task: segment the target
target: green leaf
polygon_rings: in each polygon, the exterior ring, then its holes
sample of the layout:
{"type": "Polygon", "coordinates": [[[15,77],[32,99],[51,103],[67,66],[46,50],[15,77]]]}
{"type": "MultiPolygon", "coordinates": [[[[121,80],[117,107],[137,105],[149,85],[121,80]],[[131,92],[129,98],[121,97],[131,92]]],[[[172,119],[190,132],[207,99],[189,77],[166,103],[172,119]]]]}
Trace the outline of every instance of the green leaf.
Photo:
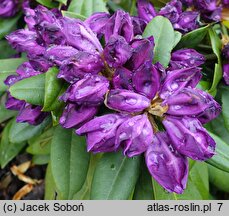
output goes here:
{"type": "Polygon", "coordinates": [[[87,17],[84,16],[77,13],[72,12],[68,11],[61,11],[63,15],[63,16],[72,18],[79,19],[84,20],[82,21],[86,20],[87,17]]]}
{"type": "Polygon", "coordinates": [[[4,52],[1,52],[0,55],[0,59],[6,59],[12,57],[15,53],[16,55],[16,51],[13,49],[11,47],[7,41],[5,40],[1,40],[0,43],[0,50],[4,50],[4,52]]]}
{"type": "Polygon", "coordinates": [[[16,70],[20,64],[21,65],[27,59],[23,58],[13,58],[11,59],[1,59],[0,62],[0,91],[4,91],[8,88],[7,87],[4,83],[4,80],[10,75],[12,75],[16,73],[16,70]]]}
{"type": "Polygon", "coordinates": [[[51,168],[56,186],[59,193],[62,199],[72,199],[74,194],[76,194],[82,187],[86,178],[89,162],[89,155],[86,150],[85,138],[77,136],[74,131],[61,128],[60,126],[57,126],[55,130],[54,135],[51,146],[51,168]]]}
{"type": "Polygon", "coordinates": [[[208,165],[209,175],[210,182],[217,188],[220,190],[224,191],[229,193],[229,183],[228,185],[229,179],[229,173],[216,168],[214,166],[208,165]]]}
{"type": "Polygon", "coordinates": [[[153,189],[152,185],[151,176],[145,164],[146,163],[142,163],[141,168],[141,172],[135,188],[134,195],[134,200],[153,200],[154,196],[153,195],[153,189]]]}
{"type": "Polygon", "coordinates": [[[91,15],[95,12],[108,12],[105,1],[101,0],[72,0],[68,8],[68,11],[76,13],[86,17],[89,17],[91,15]]]}
{"type": "MultiPolygon", "coordinates": [[[[229,134],[229,108],[228,110],[229,106],[229,87],[226,88],[228,89],[223,89],[222,94],[222,114],[225,124],[225,125],[227,129],[229,134]]],[[[229,140],[228,138],[228,142],[229,144],[229,140]]]]}
{"type": "Polygon", "coordinates": [[[5,106],[6,99],[6,95],[3,95],[0,100],[0,123],[1,123],[13,117],[17,114],[17,112],[10,110],[6,109],[5,106]]]}
{"type": "Polygon", "coordinates": [[[31,125],[27,123],[17,123],[15,119],[14,120],[10,129],[9,134],[9,138],[10,142],[15,143],[20,143],[26,141],[31,138],[38,135],[46,128],[49,123],[50,125],[50,119],[48,118],[46,118],[42,123],[36,126],[31,125]]]}
{"type": "Polygon", "coordinates": [[[21,15],[22,14],[18,14],[18,15],[12,18],[2,19],[0,19],[0,39],[4,38],[7,34],[11,32],[15,29],[16,29],[16,25],[21,15]]]}
{"type": "Polygon", "coordinates": [[[107,153],[103,155],[96,168],[92,184],[91,193],[91,199],[94,200],[122,200],[128,199],[132,192],[134,188],[137,181],[139,175],[140,157],[136,157],[132,158],[124,157],[121,152],[115,152],[113,153],[107,153]]]}
{"type": "Polygon", "coordinates": [[[165,67],[167,67],[169,63],[171,56],[171,52],[175,43],[173,26],[167,18],[161,16],[157,16],[151,20],[148,24],[145,29],[143,35],[144,38],[151,36],[155,37],[154,38],[155,43],[154,52],[154,58],[153,63],[159,62],[165,67]]]}
{"type": "Polygon", "coordinates": [[[178,44],[182,37],[182,34],[179,32],[178,31],[174,31],[174,43],[173,48],[176,47],[177,43],[178,44]]]}
{"type": "Polygon", "coordinates": [[[187,48],[193,48],[195,47],[203,40],[207,33],[209,28],[209,25],[202,27],[185,34],[180,41],[176,47],[176,49],[187,48]]]}
{"type": "Polygon", "coordinates": [[[1,137],[0,154],[0,161],[2,169],[20,152],[26,144],[25,142],[18,143],[20,142],[14,143],[10,142],[9,135],[12,125],[13,122],[11,120],[6,126],[3,131],[2,138],[1,137]]]}
{"type": "Polygon", "coordinates": [[[50,159],[50,155],[34,155],[32,159],[33,164],[38,165],[44,165],[49,163],[50,159]]]}
{"type": "Polygon", "coordinates": [[[55,200],[56,198],[56,188],[55,183],[52,172],[51,168],[51,164],[50,161],[47,167],[45,178],[45,195],[44,199],[47,200],[55,200]]]}
{"type": "Polygon", "coordinates": [[[64,85],[64,81],[62,79],[58,79],[57,76],[57,75],[59,71],[57,68],[54,67],[50,69],[45,73],[45,88],[44,105],[42,110],[45,111],[51,111],[59,109],[63,104],[64,103],[59,100],[59,97],[63,94],[66,89],[64,85]]]}
{"type": "Polygon", "coordinates": [[[170,193],[166,191],[154,180],[152,180],[153,184],[154,192],[154,196],[155,200],[201,200],[205,200],[209,199],[209,191],[208,178],[208,174],[207,165],[204,163],[199,162],[195,162],[190,168],[188,181],[187,186],[183,194],[170,193]]]}
{"type": "Polygon", "coordinates": [[[44,103],[45,89],[45,73],[44,73],[42,74],[41,74],[24,79],[18,82],[11,86],[9,90],[12,96],[20,100],[24,100],[29,103],[32,104],[37,105],[41,105],[41,107],[44,103]]]}
{"type": "Polygon", "coordinates": [[[45,131],[41,134],[29,140],[29,145],[27,149],[25,150],[29,153],[35,155],[43,155],[50,154],[51,143],[52,141],[54,129],[53,127],[52,127],[45,131]]]}
{"type": "Polygon", "coordinates": [[[215,66],[213,81],[211,88],[209,89],[209,93],[211,93],[215,91],[217,87],[217,86],[220,81],[222,77],[223,72],[222,71],[221,54],[221,50],[222,44],[220,39],[216,33],[214,29],[210,28],[212,29],[209,29],[209,34],[213,51],[216,56],[217,56],[218,62],[215,66]]]}
{"type": "Polygon", "coordinates": [[[229,149],[229,145],[222,140],[221,138],[214,134],[210,132],[209,133],[215,141],[216,143],[216,155],[215,155],[210,159],[206,161],[208,163],[226,172],[229,172],[229,154],[228,156],[229,149]]]}
{"type": "Polygon", "coordinates": [[[68,0],[55,0],[57,1],[65,5],[66,5],[68,0]]]}
{"type": "Polygon", "coordinates": [[[37,2],[47,7],[52,8],[57,8],[58,7],[58,3],[53,1],[54,0],[36,0],[37,2]]]}

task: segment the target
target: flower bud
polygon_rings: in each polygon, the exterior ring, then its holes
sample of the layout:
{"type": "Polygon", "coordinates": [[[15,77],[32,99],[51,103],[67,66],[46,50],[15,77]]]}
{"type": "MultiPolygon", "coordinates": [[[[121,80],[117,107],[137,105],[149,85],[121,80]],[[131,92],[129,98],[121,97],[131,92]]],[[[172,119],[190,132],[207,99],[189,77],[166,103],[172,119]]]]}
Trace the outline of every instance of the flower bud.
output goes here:
{"type": "Polygon", "coordinates": [[[188,176],[188,162],[187,158],[180,154],[173,148],[171,144],[172,142],[169,138],[166,132],[160,132],[155,134],[152,143],[148,148],[145,154],[145,158],[146,164],[150,173],[157,182],[169,192],[174,192],[180,195],[186,187],[188,176]]]}
{"type": "Polygon", "coordinates": [[[114,151],[116,150],[115,145],[115,138],[117,129],[121,123],[125,121],[128,117],[116,114],[109,114],[98,117],[97,117],[83,125],[82,127],[75,131],[79,135],[81,135],[86,134],[87,144],[87,150],[93,152],[93,153],[104,152],[109,152],[114,151]]]}
{"type": "Polygon", "coordinates": [[[185,88],[180,91],[173,95],[172,95],[165,100],[163,101],[163,105],[168,105],[168,108],[167,113],[171,115],[180,116],[185,116],[195,117],[199,119],[201,123],[206,123],[212,120],[218,116],[219,115],[221,111],[221,107],[220,106],[214,99],[211,95],[199,89],[185,88]]]}
{"type": "Polygon", "coordinates": [[[101,36],[105,34],[104,29],[104,28],[106,24],[110,17],[110,15],[108,13],[104,12],[97,12],[95,13],[85,20],[85,22],[90,28],[94,33],[96,33],[99,38],[103,37],[101,36]]]}
{"type": "Polygon", "coordinates": [[[150,106],[150,100],[144,96],[133,92],[128,90],[117,89],[115,90],[110,90],[107,96],[105,103],[108,108],[118,111],[128,113],[140,112],[150,106]]]}
{"type": "Polygon", "coordinates": [[[154,41],[153,37],[148,37],[150,38],[140,39],[135,39],[131,42],[132,52],[133,53],[130,59],[127,64],[129,69],[134,70],[136,70],[142,65],[146,62],[148,61],[152,62],[153,60],[154,41]]]}
{"type": "Polygon", "coordinates": [[[5,18],[11,17],[15,15],[15,14],[18,10],[17,5],[18,7],[18,0],[1,0],[0,3],[0,17],[5,18]]]}
{"type": "Polygon", "coordinates": [[[137,2],[137,6],[138,16],[147,22],[147,23],[151,21],[157,14],[155,9],[153,5],[147,0],[138,0],[137,2]]]}
{"type": "Polygon", "coordinates": [[[10,93],[8,91],[7,95],[7,99],[5,103],[5,105],[6,109],[19,111],[24,105],[25,103],[25,101],[16,99],[17,98],[12,97],[10,93]]]}
{"type": "Polygon", "coordinates": [[[114,76],[112,80],[112,85],[114,89],[120,89],[133,90],[132,79],[133,72],[123,67],[119,67],[121,68],[117,68],[115,72],[114,76]]]}
{"type": "Polygon", "coordinates": [[[160,85],[160,76],[158,72],[152,64],[151,60],[150,62],[146,62],[136,70],[133,76],[133,85],[136,92],[146,96],[147,98],[152,99],[154,98],[159,89],[160,85]]]}
{"type": "Polygon", "coordinates": [[[142,114],[144,115],[138,115],[128,119],[121,124],[118,128],[117,130],[115,144],[117,150],[119,146],[123,148],[123,152],[125,156],[131,157],[136,156],[144,152],[145,152],[148,147],[152,142],[153,138],[153,130],[151,125],[146,114],[142,114]]]}
{"type": "Polygon", "coordinates": [[[86,122],[92,119],[96,114],[98,109],[96,108],[98,107],[91,106],[93,107],[87,106],[83,106],[85,105],[80,106],[75,104],[68,104],[65,108],[59,121],[63,128],[75,128],[80,126],[86,122]]]}
{"type": "Polygon", "coordinates": [[[121,10],[117,10],[114,14],[114,15],[110,17],[110,19],[106,22],[105,29],[105,40],[107,43],[112,35],[116,37],[119,35],[119,36],[123,36],[127,42],[130,42],[133,38],[134,35],[132,22],[131,18],[129,14],[121,10]]]}
{"type": "Polygon", "coordinates": [[[229,61],[229,43],[225,45],[222,51],[223,55],[224,58],[229,61]]]}
{"type": "Polygon", "coordinates": [[[131,47],[122,36],[111,36],[108,42],[105,47],[104,52],[104,57],[109,66],[112,67],[116,68],[121,66],[125,64],[127,60],[131,57],[132,53],[132,49],[131,47]]]}
{"type": "Polygon", "coordinates": [[[59,66],[61,66],[64,62],[65,61],[75,56],[79,51],[76,49],[70,46],[63,46],[59,45],[57,46],[53,46],[47,49],[44,55],[47,59],[53,62],[59,66]]]}
{"type": "Polygon", "coordinates": [[[181,31],[182,33],[186,33],[193,30],[197,29],[199,25],[198,24],[198,20],[199,12],[191,11],[187,11],[182,13],[181,14],[178,19],[177,23],[176,23],[173,25],[175,29],[181,31]]]}
{"type": "Polygon", "coordinates": [[[179,69],[193,67],[197,67],[205,63],[205,57],[201,54],[196,51],[197,50],[191,49],[180,49],[182,50],[178,50],[172,53],[171,57],[170,66],[170,70],[174,70],[179,69]]]}
{"type": "Polygon", "coordinates": [[[42,72],[47,72],[50,67],[55,66],[43,56],[32,56],[28,55],[29,62],[33,68],[34,70],[42,72]]]}
{"type": "Polygon", "coordinates": [[[186,116],[182,118],[176,117],[168,116],[163,120],[163,124],[172,142],[173,147],[180,153],[194,160],[199,160],[201,161],[206,160],[210,158],[215,154],[214,152],[216,143],[215,142],[210,136],[207,131],[202,125],[199,120],[195,118],[187,117],[186,116]]]}
{"type": "Polygon", "coordinates": [[[101,58],[98,54],[92,54],[87,52],[83,52],[79,51],[75,56],[64,62],[63,63],[60,67],[60,71],[58,75],[58,78],[62,78],[66,80],[68,82],[73,83],[78,80],[82,78],[87,74],[98,74],[103,68],[104,67],[103,62],[101,58]]]}
{"type": "Polygon", "coordinates": [[[201,14],[203,19],[207,21],[208,22],[214,22],[212,21],[218,22],[220,21],[223,14],[222,13],[222,7],[220,6],[215,9],[216,10],[210,11],[205,11],[207,12],[203,11],[201,14]]]}
{"type": "Polygon", "coordinates": [[[194,3],[195,7],[199,9],[199,10],[208,11],[212,11],[216,10],[217,6],[217,1],[215,0],[195,0],[194,3]]]}
{"type": "Polygon", "coordinates": [[[25,103],[23,107],[21,109],[16,119],[16,121],[22,123],[26,122],[32,125],[37,125],[41,123],[47,116],[47,113],[41,111],[42,109],[42,107],[38,106],[30,105],[32,104],[25,103]]]}
{"type": "Polygon", "coordinates": [[[190,87],[194,88],[199,82],[202,76],[200,70],[200,68],[194,67],[192,68],[187,68],[171,71],[169,71],[162,85],[160,96],[163,100],[164,99],[173,94],[181,90],[186,87],[190,87]]]}
{"type": "Polygon", "coordinates": [[[74,102],[80,104],[87,104],[92,105],[90,104],[98,105],[102,103],[104,99],[104,96],[108,90],[109,84],[109,82],[105,77],[97,75],[93,75],[87,74],[84,78],[73,84],[68,88],[66,92],[61,98],[64,102],[74,102]]]}
{"type": "Polygon", "coordinates": [[[26,52],[30,55],[34,56],[43,54],[45,50],[45,48],[39,45],[36,40],[37,38],[37,36],[35,32],[30,31],[26,29],[20,29],[6,36],[6,38],[11,46],[19,52],[26,52]]]}
{"type": "Polygon", "coordinates": [[[182,3],[180,1],[176,0],[171,0],[173,1],[168,2],[165,7],[161,8],[160,12],[159,10],[159,15],[163,16],[169,19],[172,24],[176,23],[178,21],[179,17],[182,12],[182,3]]]}
{"type": "Polygon", "coordinates": [[[63,27],[63,32],[66,38],[66,41],[68,45],[72,46],[77,49],[91,53],[103,52],[102,51],[102,47],[100,43],[95,34],[85,23],[80,20],[65,17],[61,19],[61,23],[63,27]]]}
{"type": "Polygon", "coordinates": [[[223,67],[223,77],[226,84],[227,85],[229,85],[229,64],[224,64],[223,67]]]}

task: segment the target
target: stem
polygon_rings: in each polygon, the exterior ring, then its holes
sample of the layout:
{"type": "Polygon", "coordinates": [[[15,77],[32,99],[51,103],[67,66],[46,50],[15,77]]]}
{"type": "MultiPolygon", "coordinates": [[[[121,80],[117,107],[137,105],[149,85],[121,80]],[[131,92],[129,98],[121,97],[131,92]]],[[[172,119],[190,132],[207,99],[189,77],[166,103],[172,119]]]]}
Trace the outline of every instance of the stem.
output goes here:
{"type": "Polygon", "coordinates": [[[133,16],[135,7],[136,3],[136,0],[133,0],[131,4],[130,13],[131,16],[132,14],[133,16]]]}
{"type": "Polygon", "coordinates": [[[208,45],[200,44],[199,43],[198,47],[203,49],[212,50],[212,47],[208,45]]]}

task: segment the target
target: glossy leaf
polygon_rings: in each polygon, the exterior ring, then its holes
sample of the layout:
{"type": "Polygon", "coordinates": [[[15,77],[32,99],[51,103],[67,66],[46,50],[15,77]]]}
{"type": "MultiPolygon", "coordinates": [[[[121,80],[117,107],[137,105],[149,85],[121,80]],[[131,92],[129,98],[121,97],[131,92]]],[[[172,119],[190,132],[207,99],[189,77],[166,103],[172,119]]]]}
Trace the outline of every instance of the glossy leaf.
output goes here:
{"type": "Polygon", "coordinates": [[[157,16],[149,22],[144,31],[143,36],[144,37],[154,36],[155,45],[154,50],[154,58],[153,63],[159,62],[164,66],[166,67],[169,63],[171,56],[171,52],[173,48],[175,42],[174,35],[174,31],[172,25],[168,19],[164,17],[160,16],[157,16]]]}
{"type": "Polygon", "coordinates": [[[142,162],[140,174],[138,181],[137,181],[133,197],[134,200],[153,200],[154,198],[153,193],[153,189],[152,185],[151,176],[144,162],[143,164],[142,162]]]}
{"type": "Polygon", "coordinates": [[[9,138],[10,142],[17,143],[23,142],[28,140],[35,136],[39,135],[47,126],[49,123],[50,125],[50,119],[48,118],[46,118],[42,123],[36,126],[31,125],[27,123],[17,123],[15,119],[14,120],[10,129],[9,134],[9,138]]]}
{"type": "Polygon", "coordinates": [[[86,178],[89,162],[89,155],[86,150],[85,138],[77,136],[72,130],[68,130],[64,129],[59,126],[57,126],[55,130],[54,135],[51,146],[51,168],[53,175],[54,179],[58,192],[63,199],[72,199],[73,195],[77,193],[82,187],[86,178]]]}
{"type": "Polygon", "coordinates": [[[65,5],[66,5],[68,0],[56,0],[56,1],[61,3],[65,5]]]}
{"type": "Polygon", "coordinates": [[[68,11],[62,11],[63,16],[64,16],[77,19],[86,20],[86,17],[77,13],[72,12],[68,11]]]}
{"type": "Polygon", "coordinates": [[[229,172],[229,154],[228,156],[229,149],[229,145],[222,140],[221,138],[214,134],[209,132],[209,133],[215,141],[217,145],[216,146],[216,155],[215,155],[210,159],[206,161],[208,163],[226,172],[229,172]]]}
{"type": "Polygon", "coordinates": [[[207,33],[209,28],[209,25],[207,25],[207,26],[199,28],[190,32],[185,34],[180,41],[176,47],[176,49],[187,48],[193,48],[195,47],[203,40],[207,33]]]}
{"type": "Polygon", "coordinates": [[[52,111],[58,109],[62,106],[63,102],[60,101],[59,98],[64,92],[66,89],[64,86],[64,82],[62,79],[58,79],[57,76],[57,75],[59,71],[57,68],[54,67],[50,69],[45,73],[45,88],[44,105],[42,110],[45,111],[52,111]]]}
{"type": "Polygon", "coordinates": [[[14,58],[10,59],[1,59],[0,62],[0,91],[4,91],[8,88],[7,87],[4,83],[5,80],[8,76],[16,73],[16,70],[20,64],[21,65],[26,59],[24,58],[14,58]]]}
{"type": "Polygon", "coordinates": [[[222,45],[221,41],[219,37],[215,31],[216,30],[210,29],[209,30],[209,34],[211,42],[212,48],[212,49],[214,53],[217,57],[218,61],[219,62],[215,64],[215,67],[213,81],[211,88],[209,89],[209,93],[211,93],[215,91],[217,87],[217,86],[221,79],[223,74],[222,70],[221,55],[221,49],[222,45]]]}
{"type": "Polygon", "coordinates": [[[31,104],[38,105],[42,105],[44,104],[45,88],[45,74],[38,74],[40,75],[33,76],[29,78],[24,79],[18,82],[11,86],[9,90],[12,96],[20,100],[24,100],[29,103],[31,104]]]}
{"type": "Polygon", "coordinates": [[[6,59],[11,57],[16,54],[16,51],[13,49],[11,47],[7,41],[8,40],[1,40],[0,43],[0,50],[4,50],[4,52],[0,52],[0,59],[6,59]]]}
{"type": "Polygon", "coordinates": [[[173,47],[176,47],[177,43],[178,44],[182,37],[182,34],[180,32],[176,31],[174,31],[174,43],[173,47]]]}
{"type": "Polygon", "coordinates": [[[205,163],[195,162],[194,163],[190,168],[188,182],[187,187],[183,194],[169,193],[162,188],[155,180],[152,180],[153,184],[154,192],[154,196],[155,200],[201,200],[205,200],[209,199],[209,194],[208,175],[208,171],[207,166],[205,163]]]}
{"type": "Polygon", "coordinates": [[[16,25],[21,15],[22,14],[20,14],[16,15],[17,16],[11,18],[3,19],[0,18],[0,39],[4,38],[5,36],[6,35],[11,32],[15,29],[16,29],[16,25]]]}
{"type": "Polygon", "coordinates": [[[1,137],[0,154],[0,162],[2,169],[20,152],[26,144],[26,142],[22,142],[12,143],[9,138],[9,135],[13,122],[14,121],[10,121],[6,126],[3,131],[2,138],[1,137]]]}
{"type": "Polygon", "coordinates": [[[132,158],[124,157],[121,152],[116,152],[112,153],[107,153],[103,155],[96,168],[92,184],[91,193],[91,200],[123,200],[128,199],[132,192],[134,188],[137,181],[139,175],[140,157],[136,157],[132,158]]]}
{"type": "Polygon", "coordinates": [[[81,15],[87,17],[91,15],[95,12],[107,12],[106,3],[102,0],[72,0],[68,8],[68,11],[76,13],[81,15]]]}
{"type": "Polygon", "coordinates": [[[50,159],[50,155],[34,155],[32,159],[32,163],[36,165],[44,165],[49,163],[50,159]]]}
{"type": "Polygon", "coordinates": [[[52,8],[58,7],[58,3],[53,1],[54,0],[36,0],[37,2],[47,7],[52,8]]]}
{"type": "Polygon", "coordinates": [[[44,199],[47,200],[55,200],[56,198],[56,188],[52,172],[51,168],[51,164],[49,161],[49,163],[46,170],[45,181],[45,195],[44,199]]]}

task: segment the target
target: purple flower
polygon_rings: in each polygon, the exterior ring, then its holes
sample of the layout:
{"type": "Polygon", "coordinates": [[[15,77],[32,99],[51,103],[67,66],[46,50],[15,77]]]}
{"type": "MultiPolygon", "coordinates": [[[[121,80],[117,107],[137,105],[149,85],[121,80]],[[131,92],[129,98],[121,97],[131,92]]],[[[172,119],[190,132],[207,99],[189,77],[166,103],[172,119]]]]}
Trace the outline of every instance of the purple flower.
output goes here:
{"type": "Polygon", "coordinates": [[[222,51],[223,55],[224,58],[229,61],[229,43],[225,45],[222,51]]]}
{"type": "Polygon", "coordinates": [[[142,39],[135,39],[131,42],[130,46],[131,45],[133,51],[131,52],[133,53],[129,61],[128,62],[128,68],[132,69],[130,70],[135,70],[137,69],[146,62],[148,61],[152,62],[153,60],[154,41],[153,37],[148,37],[150,38],[142,39]]]}
{"type": "Polygon", "coordinates": [[[63,46],[59,45],[57,46],[53,46],[47,49],[44,54],[44,57],[48,59],[49,61],[53,62],[59,66],[61,66],[65,60],[67,60],[77,55],[79,51],[76,49],[70,46],[63,46]]]}
{"type": "Polygon", "coordinates": [[[164,99],[173,94],[176,92],[177,92],[186,87],[190,87],[194,88],[199,82],[202,76],[200,70],[200,68],[194,67],[192,68],[188,68],[180,69],[172,71],[169,71],[165,79],[161,88],[160,95],[161,98],[164,99]]]}
{"type": "Polygon", "coordinates": [[[61,23],[63,27],[63,32],[65,36],[67,44],[74,47],[74,48],[91,53],[95,53],[102,52],[102,47],[100,43],[95,34],[85,23],[80,20],[65,17],[61,19],[61,23]]]}
{"type": "Polygon", "coordinates": [[[202,15],[203,19],[207,21],[208,22],[213,22],[211,21],[219,22],[221,20],[222,12],[222,7],[220,7],[222,6],[218,7],[213,11],[203,11],[201,15],[202,15]]]}
{"type": "Polygon", "coordinates": [[[146,22],[144,19],[142,19],[139,17],[132,16],[131,18],[132,20],[134,34],[135,36],[138,35],[142,35],[146,26],[147,23],[146,22]]]}
{"type": "Polygon", "coordinates": [[[180,1],[176,0],[171,0],[173,1],[168,2],[165,7],[161,8],[160,12],[159,10],[159,15],[163,16],[169,19],[170,20],[172,24],[177,23],[178,19],[179,19],[180,15],[182,12],[182,3],[180,1]]]}
{"type": "Polygon", "coordinates": [[[169,70],[174,70],[179,69],[193,67],[197,67],[205,63],[205,57],[201,54],[196,51],[197,50],[191,49],[180,49],[182,50],[178,50],[172,53],[171,57],[170,66],[171,69],[169,70]]]}
{"type": "Polygon", "coordinates": [[[182,118],[176,117],[168,116],[163,120],[163,124],[172,142],[173,147],[180,153],[194,160],[199,160],[201,161],[206,160],[210,158],[215,154],[214,152],[216,143],[215,142],[210,136],[207,131],[202,125],[198,119],[194,118],[186,117],[186,116],[182,118]]]}
{"type": "Polygon", "coordinates": [[[16,119],[16,121],[21,123],[26,122],[32,125],[37,125],[39,124],[46,118],[47,114],[47,113],[41,111],[42,109],[43,108],[39,106],[35,106],[27,103],[24,103],[24,105],[21,109],[16,119]]]}
{"type": "Polygon", "coordinates": [[[154,137],[152,143],[148,148],[145,154],[145,158],[146,164],[150,173],[157,182],[164,187],[167,191],[176,193],[181,194],[186,187],[187,180],[188,176],[188,162],[187,158],[177,152],[171,145],[171,141],[168,136],[165,132],[158,132],[154,137]]]}
{"type": "Polygon", "coordinates": [[[121,10],[117,10],[114,14],[107,22],[105,26],[105,41],[108,42],[111,36],[115,36],[116,37],[119,35],[124,37],[127,42],[129,42],[133,39],[134,33],[132,22],[131,18],[129,14],[121,10]]]}
{"type": "Polygon", "coordinates": [[[7,95],[7,99],[5,105],[6,108],[10,110],[14,110],[19,111],[25,103],[25,101],[19,100],[11,96],[9,92],[7,95]]]}
{"type": "Polygon", "coordinates": [[[68,88],[66,92],[61,98],[64,102],[71,102],[80,104],[97,105],[101,104],[104,100],[104,96],[108,90],[109,84],[109,82],[105,77],[97,75],[92,75],[88,74],[82,79],[73,84],[68,88]]]}
{"type": "Polygon", "coordinates": [[[216,10],[217,6],[217,1],[215,0],[195,0],[194,3],[194,4],[196,7],[197,8],[204,11],[212,11],[216,10]]]}
{"type": "Polygon", "coordinates": [[[87,144],[87,150],[93,152],[93,153],[104,152],[109,152],[114,151],[116,150],[115,145],[115,138],[117,129],[120,124],[124,122],[127,118],[128,117],[117,114],[109,114],[98,117],[97,117],[83,125],[82,127],[75,131],[79,135],[81,135],[86,134],[87,144]]]}
{"type": "Polygon", "coordinates": [[[43,56],[32,56],[28,55],[29,61],[29,62],[33,68],[34,70],[42,72],[47,72],[49,68],[53,66],[54,65],[43,56]]]}
{"type": "Polygon", "coordinates": [[[152,142],[153,138],[153,130],[151,125],[146,114],[142,114],[144,115],[138,115],[128,119],[121,124],[118,128],[116,133],[115,148],[117,149],[122,146],[124,155],[131,157],[136,156],[144,152],[145,152],[148,147],[152,142]]]}
{"type": "Polygon", "coordinates": [[[194,1],[195,0],[180,0],[184,5],[188,6],[192,6],[194,1]]]}
{"type": "Polygon", "coordinates": [[[68,104],[65,108],[59,121],[63,128],[75,128],[80,126],[86,122],[90,120],[96,115],[98,108],[94,106],[87,106],[81,105],[81,106],[74,104],[68,104]]]}
{"type": "Polygon", "coordinates": [[[159,89],[160,85],[160,76],[158,72],[154,66],[153,67],[152,62],[146,62],[143,64],[134,72],[132,80],[133,80],[133,85],[136,92],[146,96],[147,98],[152,99],[154,98],[159,89]]]}
{"type": "Polygon", "coordinates": [[[226,84],[227,85],[229,85],[229,64],[224,64],[223,67],[223,77],[226,84]]]}
{"type": "Polygon", "coordinates": [[[62,78],[66,80],[68,82],[73,83],[78,80],[82,78],[87,74],[98,74],[103,68],[104,67],[103,62],[101,58],[98,54],[94,54],[80,51],[75,56],[64,62],[63,63],[60,67],[60,71],[58,75],[58,78],[62,78]]]}
{"type": "Polygon", "coordinates": [[[104,52],[104,57],[110,67],[114,67],[116,68],[121,66],[126,63],[126,61],[130,58],[132,53],[132,49],[131,47],[122,36],[111,36],[108,42],[105,47],[104,52]]]}
{"type": "Polygon", "coordinates": [[[6,18],[14,16],[18,10],[17,5],[18,7],[18,0],[1,0],[0,3],[0,17],[6,18]]]}
{"type": "Polygon", "coordinates": [[[226,7],[229,7],[229,0],[222,0],[222,4],[226,7]]]}
{"type": "Polygon", "coordinates": [[[179,17],[177,22],[175,23],[174,24],[174,28],[177,30],[181,31],[182,33],[186,33],[193,30],[198,28],[198,20],[199,12],[191,11],[187,11],[182,13],[181,14],[179,17]]]}
{"type": "Polygon", "coordinates": [[[156,10],[155,10],[153,5],[147,0],[138,0],[137,2],[138,16],[144,20],[148,23],[149,22],[157,15],[156,10]]]}
{"type": "Polygon", "coordinates": [[[36,40],[37,40],[37,36],[35,32],[27,30],[28,29],[20,29],[6,36],[6,38],[11,46],[19,52],[27,52],[29,55],[34,56],[43,54],[45,50],[45,48],[39,45],[36,40]]]}
{"type": "Polygon", "coordinates": [[[128,90],[117,89],[115,90],[110,90],[107,96],[105,103],[108,108],[118,111],[123,112],[129,113],[140,112],[150,106],[150,100],[144,96],[133,92],[128,90]]]}
{"type": "Polygon", "coordinates": [[[133,90],[132,79],[133,72],[123,67],[119,67],[121,68],[117,68],[113,77],[112,81],[112,85],[114,89],[122,89],[133,90]]]}
{"type": "Polygon", "coordinates": [[[104,28],[106,24],[110,17],[110,15],[108,13],[104,12],[99,12],[95,13],[85,20],[85,22],[90,28],[94,33],[96,33],[99,38],[101,38],[103,34],[104,36],[105,30],[105,28],[104,28]]]}

